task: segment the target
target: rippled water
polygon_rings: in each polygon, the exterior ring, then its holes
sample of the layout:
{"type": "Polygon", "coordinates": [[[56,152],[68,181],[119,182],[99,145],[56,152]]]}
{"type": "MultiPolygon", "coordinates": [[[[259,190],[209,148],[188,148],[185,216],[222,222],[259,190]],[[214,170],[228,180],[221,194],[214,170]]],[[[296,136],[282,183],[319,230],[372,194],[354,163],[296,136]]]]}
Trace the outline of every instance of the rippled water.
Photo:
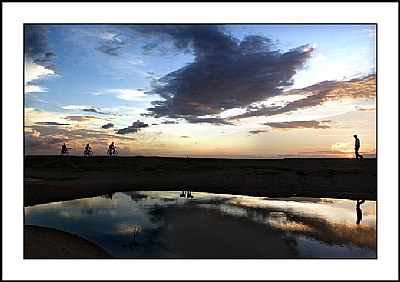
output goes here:
{"type": "Polygon", "coordinates": [[[325,198],[268,198],[194,192],[189,193],[180,191],[143,191],[110,194],[97,197],[25,207],[25,224],[36,225],[54,228],[75,234],[95,243],[117,258],[344,258],[376,258],[376,201],[366,201],[356,206],[356,201],[325,198]]]}

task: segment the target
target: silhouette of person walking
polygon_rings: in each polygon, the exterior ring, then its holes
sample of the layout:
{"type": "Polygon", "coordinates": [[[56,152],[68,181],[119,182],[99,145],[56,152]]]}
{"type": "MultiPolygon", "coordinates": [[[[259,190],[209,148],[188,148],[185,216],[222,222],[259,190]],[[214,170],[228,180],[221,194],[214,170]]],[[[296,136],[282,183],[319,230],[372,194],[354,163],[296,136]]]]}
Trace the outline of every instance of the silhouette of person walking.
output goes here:
{"type": "Polygon", "coordinates": [[[359,159],[361,159],[362,161],[363,157],[360,153],[359,155],[360,144],[360,141],[358,137],[356,136],[358,135],[353,135],[353,136],[355,139],[355,153],[357,161],[359,159]]]}
{"type": "Polygon", "coordinates": [[[358,223],[359,225],[362,219],[362,211],[360,207],[360,205],[364,203],[366,201],[364,200],[357,200],[356,206],[357,218],[356,224],[358,225],[358,223]]]}

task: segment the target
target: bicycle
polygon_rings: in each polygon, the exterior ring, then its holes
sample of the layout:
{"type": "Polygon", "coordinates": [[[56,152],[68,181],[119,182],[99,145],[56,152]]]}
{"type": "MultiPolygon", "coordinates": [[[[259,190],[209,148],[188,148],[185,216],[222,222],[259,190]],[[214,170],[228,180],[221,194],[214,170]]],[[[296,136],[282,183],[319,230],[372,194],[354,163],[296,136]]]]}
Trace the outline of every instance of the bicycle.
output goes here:
{"type": "Polygon", "coordinates": [[[83,154],[84,152],[84,157],[89,157],[93,156],[93,151],[89,150],[84,150],[83,154]]]}
{"type": "Polygon", "coordinates": [[[60,155],[63,156],[68,156],[69,154],[69,150],[72,148],[67,148],[66,150],[62,150],[60,155]]]}
{"type": "Polygon", "coordinates": [[[118,151],[116,149],[112,150],[108,149],[107,151],[107,155],[110,156],[118,156],[118,151]]]}

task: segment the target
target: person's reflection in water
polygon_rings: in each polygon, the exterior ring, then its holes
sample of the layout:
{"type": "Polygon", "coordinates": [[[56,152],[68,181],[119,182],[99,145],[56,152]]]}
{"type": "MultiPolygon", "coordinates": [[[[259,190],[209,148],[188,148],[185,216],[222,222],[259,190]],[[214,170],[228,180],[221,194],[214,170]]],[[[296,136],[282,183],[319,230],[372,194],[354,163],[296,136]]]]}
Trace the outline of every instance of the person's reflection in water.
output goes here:
{"type": "Polygon", "coordinates": [[[360,223],[362,219],[362,211],[360,207],[360,205],[364,203],[366,201],[364,200],[357,200],[356,206],[357,218],[356,224],[360,224],[360,223]]]}

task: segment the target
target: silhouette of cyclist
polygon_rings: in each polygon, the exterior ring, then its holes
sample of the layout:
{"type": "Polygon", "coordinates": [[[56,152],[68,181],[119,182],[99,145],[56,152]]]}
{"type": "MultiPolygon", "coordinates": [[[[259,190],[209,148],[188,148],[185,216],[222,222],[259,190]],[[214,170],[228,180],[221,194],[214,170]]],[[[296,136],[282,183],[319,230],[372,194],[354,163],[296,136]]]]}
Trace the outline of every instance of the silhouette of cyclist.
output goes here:
{"type": "Polygon", "coordinates": [[[92,149],[89,144],[89,142],[85,147],[85,154],[88,154],[88,156],[91,151],[92,153],[91,149],[92,149]]]}
{"type": "Polygon", "coordinates": [[[116,153],[114,143],[113,141],[109,146],[109,154],[111,155],[116,153]]]}

